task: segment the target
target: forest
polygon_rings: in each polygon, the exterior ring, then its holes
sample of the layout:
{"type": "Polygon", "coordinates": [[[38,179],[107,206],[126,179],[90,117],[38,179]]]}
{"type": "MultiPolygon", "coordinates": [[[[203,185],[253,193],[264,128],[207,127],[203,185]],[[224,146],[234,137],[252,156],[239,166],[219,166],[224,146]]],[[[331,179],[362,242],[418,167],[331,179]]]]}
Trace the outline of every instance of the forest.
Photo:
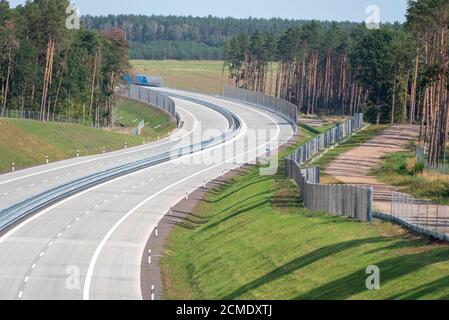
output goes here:
{"type": "Polygon", "coordinates": [[[115,125],[117,118],[116,101],[118,80],[129,67],[128,48],[124,32],[115,27],[103,32],[83,29],[73,30],[67,28],[66,23],[67,16],[66,9],[70,4],[68,0],[41,0],[27,1],[25,5],[11,8],[7,0],[0,0],[0,75],[1,89],[0,104],[2,115],[9,109],[24,111],[31,110],[40,112],[41,121],[45,121],[55,114],[82,119],[87,123],[97,127],[115,125]]]}
{"type": "Polygon", "coordinates": [[[375,123],[390,123],[415,124],[420,126],[420,141],[429,151],[429,163],[434,164],[445,157],[448,134],[448,103],[449,49],[448,45],[449,5],[448,0],[409,0],[406,24],[383,25],[378,29],[369,29],[364,24],[354,25],[350,28],[343,28],[334,23],[328,26],[312,21],[298,27],[292,27],[279,36],[271,32],[240,33],[225,43],[225,64],[229,70],[228,84],[260,92],[272,93],[297,105],[300,111],[307,114],[351,114],[363,111],[368,121],[375,123]],[[278,67],[273,69],[274,62],[278,67]]]}
{"type": "MultiPolygon", "coordinates": [[[[232,37],[240,33],[269,32],[279,35],[289,28],[301,26],[307,22],[306,20],[291,20],[276,18],[270,19],[256,18],[238,19],[229,17],[225,18],[214,17],[168,16],[121,15],[95,16],[82,16],[82,23],[89,30],[107,31],[117,27],[124,30],[126,38],[130,45],[130,58],[135,59],[168,59],[189,60],[193,59],[210,60],[222,60],[224,43],[232,37]]],[[[350,28],[354,24],[350,22],[338,22],[339,26],[344,29],[350,28]]],[[[332,22],[324,21],[319,23],[326,29],[332,22]]]]}

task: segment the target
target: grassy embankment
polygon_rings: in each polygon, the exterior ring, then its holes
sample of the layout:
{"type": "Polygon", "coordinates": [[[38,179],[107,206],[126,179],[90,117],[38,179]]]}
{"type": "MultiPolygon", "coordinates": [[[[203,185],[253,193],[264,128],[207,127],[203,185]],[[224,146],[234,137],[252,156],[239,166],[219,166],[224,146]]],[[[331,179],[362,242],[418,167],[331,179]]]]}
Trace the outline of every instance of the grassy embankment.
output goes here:
{"type": "MultiPolygon", "coordinates": [[[[256,167],[240,173],[225,185],[208,193],[205,199],[196,209],[195,214],[181,225],[175,227],[166,244],[165,258],[161,261],[165,286],[165,298],[170,299],[449,299],[449,246],[433,244],[427,240],[412,236],[397,226],[385,222],[361,223],[305,210],[297,200],[297,187],[283,176],[283,159],[292,149],[281,153],[279,174],[271,177],[261,177],[256,167]],[[376,264],[381,270],[381,291],[366,291],[366,267],[376,264]]],[[[314,134],[304,130],[298,145],[311,138],[314,134]]]]}
{"type": "Polygon", "coordinates": [[[400,152],[391,154],[384,157],[380,166],[371,173],[381,181],[399,187],[405,192],[419,198],[430,199],[442,204],[449,204],[449,176],[435,173],[428,171],[422,171],[422,167],[417,166],[415,152],[416,145],[410,144],[407,151],[400,152]]]}
{"type": "Polygon", "coordinates": [[[43,123],[38,121],[15,119],[0,119],[0,129],[2,133],[0,137],[0,173],[9,172],[11,168],[11,163],[15,163],[16,169],[28,167],[45,163],[47,154],[51,161],[73,158],[79,149],[82,156],[101,153],[104,146],[108,151],[123,149],[125,142],[130,147],[142,144],[144,138],[152,140],[157,139],[157,134],[153,127],[161,125],[157,132],[162,136],[175,127],[169,116],[157,109],[121,98],[118,106],[122,124],[126,126],[135,126],[135,119],[144,120],[150,124],[145,130],[144,136],[133,136],[117,132],[103,130],[77,125],[53,123],[43,123]]]}

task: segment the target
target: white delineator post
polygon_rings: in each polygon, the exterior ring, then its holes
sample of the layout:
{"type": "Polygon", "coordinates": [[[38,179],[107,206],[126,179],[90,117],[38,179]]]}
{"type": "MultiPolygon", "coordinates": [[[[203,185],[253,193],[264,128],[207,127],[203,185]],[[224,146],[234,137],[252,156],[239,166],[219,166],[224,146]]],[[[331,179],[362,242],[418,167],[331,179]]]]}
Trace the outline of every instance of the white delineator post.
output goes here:
{"type": "Polygon", "coordinates": [[[152,251],[150,248],[149,253],[148,260],[148,264],[151,265],[152,263],[152,251]]]}
{"type": "Polygon", "coordinates": [[[12,163],[12,172],[15,172],[15,163],[12,163]]]}
{"type": "Polygon", "coordinates": [[[155,287],[153,284],[151,287],[151,300],[154,301],[155,299],[155,287]]]}
{"type": "Polygon", "coordinates": [[[158,226],[156,226],[155,231],[155,237],[158,237],[159,233],[158,232],[158,226]]]}
{"type": "Polygon", "coordinates": [[[46,158],[46,162],[48,165],[49,161],[49,156],[47,154],[46,158]]]}

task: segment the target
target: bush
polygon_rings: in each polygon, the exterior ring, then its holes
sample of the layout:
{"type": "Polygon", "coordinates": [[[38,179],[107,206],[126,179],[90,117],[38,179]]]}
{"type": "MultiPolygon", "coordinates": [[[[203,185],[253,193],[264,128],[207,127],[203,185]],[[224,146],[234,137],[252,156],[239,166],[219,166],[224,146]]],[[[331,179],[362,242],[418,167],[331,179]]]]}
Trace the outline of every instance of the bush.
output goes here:
{"type": "Polygon", "coordinates": [[[425,167],[424,163],[420,162],[419,162],[414,165],[410,174],[414,176],[423,173],[425,169],[425,167]]]}

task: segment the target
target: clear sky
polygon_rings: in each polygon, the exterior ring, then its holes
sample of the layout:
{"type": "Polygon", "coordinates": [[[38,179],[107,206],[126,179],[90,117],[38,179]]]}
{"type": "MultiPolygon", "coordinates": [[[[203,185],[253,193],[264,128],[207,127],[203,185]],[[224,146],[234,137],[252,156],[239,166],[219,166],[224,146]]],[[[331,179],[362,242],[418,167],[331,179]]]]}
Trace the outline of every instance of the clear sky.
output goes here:
{"type": "MultiPolygon", "coordinates": [[[[78,7],[81,14],[101,15],[114,14],[137,14],[150,15],[154,14],[169,15],[182,15],[205,16],[210,15],[222,17],[232,16],[237,18],[250,17],[262,17],[266,18],[277,17],[293,19],[310,19],[343,21],[345,20],[361,22],[366,20],[369,16],[366,12],[366,8],[371,5],[377,5],[380,10],[380,17],[382,22],[404,21],[407,0],[270,0],[185,0],[71,0],[78,7]]],[[[22,0],[9,0],[12,6],[26,2],[22,0]]]]}

